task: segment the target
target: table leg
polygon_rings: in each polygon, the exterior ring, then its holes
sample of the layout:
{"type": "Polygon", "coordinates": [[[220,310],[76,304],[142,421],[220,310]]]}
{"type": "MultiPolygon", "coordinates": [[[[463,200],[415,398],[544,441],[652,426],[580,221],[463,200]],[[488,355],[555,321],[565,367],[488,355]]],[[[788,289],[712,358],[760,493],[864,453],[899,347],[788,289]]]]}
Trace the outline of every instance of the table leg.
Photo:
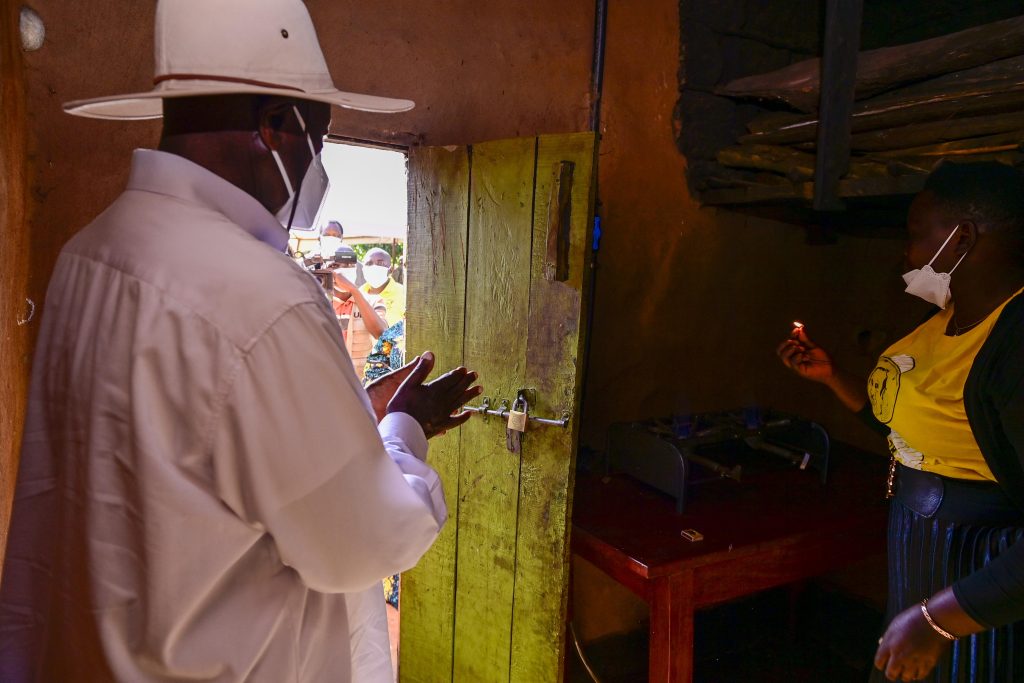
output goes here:
{"type": "Polygon", "coordinates": [[[654,579],[649,594],[650,618],[649,683],[693,683],[693,576],[692,571],[654,579]]]}

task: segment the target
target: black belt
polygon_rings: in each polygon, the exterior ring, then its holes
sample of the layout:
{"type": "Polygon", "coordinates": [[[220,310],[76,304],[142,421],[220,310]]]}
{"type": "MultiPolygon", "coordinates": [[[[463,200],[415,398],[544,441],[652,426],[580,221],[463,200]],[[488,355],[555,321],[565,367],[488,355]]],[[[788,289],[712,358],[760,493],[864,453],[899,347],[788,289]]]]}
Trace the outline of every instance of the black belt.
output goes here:
{"type": "Polygon", "coordinates": [[[915,469],[897,464],[895,483],[895,498],[906,507],[926,518],[937,518],[965,524],[981,524],[999,526],[1024,526],[1024,511],[1009,498],[998,484],[992,482],[957,479],[915,469]]]}

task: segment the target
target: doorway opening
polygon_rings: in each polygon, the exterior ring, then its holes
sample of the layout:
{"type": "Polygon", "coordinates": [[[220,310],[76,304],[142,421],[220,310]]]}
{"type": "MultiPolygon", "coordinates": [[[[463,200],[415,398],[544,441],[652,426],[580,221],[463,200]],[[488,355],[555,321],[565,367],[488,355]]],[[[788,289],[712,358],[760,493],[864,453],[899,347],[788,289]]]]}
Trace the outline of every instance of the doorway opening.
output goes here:
{"type": "MultiPolygon", "coordinates": [[[[342,327],[355,372],[364,384],[402,366],[405,361],[405,264],[408,212],[407,181],[407,155],[404,150],[380,147],[328,138],[321,156],[331,184],[320,215],[316,239],[325,267],[334,270],[332,302],[342,327]]],[[[400,581],[398,575],[385,579],[382,600],[386,601],[393,670],[397,673],[400,581]]]]}
{"type": "Polygon", "coordinates": [[[407,188],[407,156],[405,151],[327,139],[322,155],[330,186],[316,228],[303,234],[292,231],[293,250],[321,257],[324,267],[335,271],[332,301],[342,327],[355,372],[361,381],[371,380],[401,366],[404,360],[405,290],[405,259],[408,209],[407,188]]]}

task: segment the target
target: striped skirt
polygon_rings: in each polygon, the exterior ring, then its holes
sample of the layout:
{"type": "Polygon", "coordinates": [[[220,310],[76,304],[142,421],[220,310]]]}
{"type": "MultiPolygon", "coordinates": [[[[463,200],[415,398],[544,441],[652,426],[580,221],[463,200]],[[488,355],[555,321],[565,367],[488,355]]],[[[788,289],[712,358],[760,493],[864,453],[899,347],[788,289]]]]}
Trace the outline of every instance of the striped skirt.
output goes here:
{"type": "MultiPolygon", "coordinates": [[[[899,466],[896,496],[891,503],[888,534],[889,595],[886,624],[896,615],[987,564],[1007,548],[1024,537],[1024,518],[996,486],[959,481],[922,473],[899,466]],[[920,496],[921,486],[935,486],[928,482],[939,482],[941,504],[935,504],[935,496],[920,496]]],[[[1024,683],[1024,621],[955,640],[931,674],[923,680],[932,683],[1024,683]]],[[[875,670],[870,681],[885,681],[884,675],[875,670]]]]}

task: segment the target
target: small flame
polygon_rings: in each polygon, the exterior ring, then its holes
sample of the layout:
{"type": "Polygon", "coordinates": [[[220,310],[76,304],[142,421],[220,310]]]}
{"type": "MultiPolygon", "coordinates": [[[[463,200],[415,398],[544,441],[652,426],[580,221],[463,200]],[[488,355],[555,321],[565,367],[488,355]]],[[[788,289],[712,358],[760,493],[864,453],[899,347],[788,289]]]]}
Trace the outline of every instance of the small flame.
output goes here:
{"type": "Polygon", "coordinates": [[[792,324],[795,329],[802,329],[804,326],[803,322],[795,321],[792,324]]]}

